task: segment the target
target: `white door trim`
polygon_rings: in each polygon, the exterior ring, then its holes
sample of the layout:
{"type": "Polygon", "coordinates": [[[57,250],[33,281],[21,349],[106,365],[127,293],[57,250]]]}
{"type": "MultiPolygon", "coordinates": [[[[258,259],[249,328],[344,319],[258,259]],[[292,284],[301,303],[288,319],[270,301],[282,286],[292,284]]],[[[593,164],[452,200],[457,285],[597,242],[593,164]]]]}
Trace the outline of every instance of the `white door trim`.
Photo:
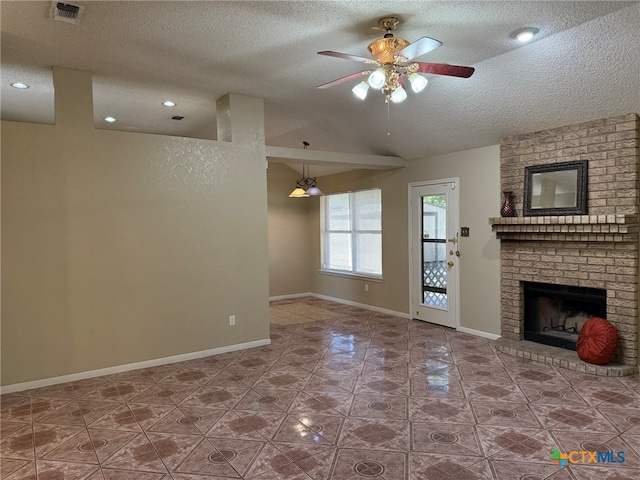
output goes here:
{"type": "MultiPolygon", "coordinates": [[[[409,318],[414,318],[413,313],[415,309],[413,294],[413,285],[415,270],[413,259],[413,247],[412,243],[413,235],[413,226],[412,189],[416,187],[439,185],[446,183],[455,183],[455,188],[453,194],[456,199],[457,210],[452,213],[454,220],[455,231],[459,232],[460,228],[459,219],[459,212],[460,208],[459,201],[460,197],[459,193],[460,185],[459,177],[449,178],[425,181],[413,182],[408,183],[408,221],[409,231],[408,235],[409,267],[409,318]]],[[[460,330],[460,260],[459,256],[456,260],[458,264],[458,273],[455,277],[455,286],[457,293],[456,303],[454,306],[454,312],[455,326],[456,330],[460,330]]]]}

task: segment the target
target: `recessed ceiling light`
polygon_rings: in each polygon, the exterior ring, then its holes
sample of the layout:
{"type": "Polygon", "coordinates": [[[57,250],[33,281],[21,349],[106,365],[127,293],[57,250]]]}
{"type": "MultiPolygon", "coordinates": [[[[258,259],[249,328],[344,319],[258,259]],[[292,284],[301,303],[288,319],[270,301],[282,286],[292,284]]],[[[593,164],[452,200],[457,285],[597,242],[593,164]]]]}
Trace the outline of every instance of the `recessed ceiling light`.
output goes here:
{"type": "Polygon", "coordinates": [[[26,89],[30,87],[26,84],[19,82],[14,82],[16,83],[11,83],[11,85],[13,88],[20,89],[26,89]]]}
{"type": "Polygon", "coordinates": [[[522,43],[526,43],[532,40],[535,35],[539,32],[539,29],[532,27],[528,27],[517,30],[511,35],[522,43]]]}
{"type": "Polygon", "coordinates": [[[176,103],[172,101],[168,100],[162,103],[163,106],[168,107],[172,107],[176,106],[176,103]]]}
{"type": "Polygon", "coordinates": [[[107,116],[109,117],[105,117],[104,120],[109,123],[113,123],[117,121],[117,119],[111,116],[107,116]]]}

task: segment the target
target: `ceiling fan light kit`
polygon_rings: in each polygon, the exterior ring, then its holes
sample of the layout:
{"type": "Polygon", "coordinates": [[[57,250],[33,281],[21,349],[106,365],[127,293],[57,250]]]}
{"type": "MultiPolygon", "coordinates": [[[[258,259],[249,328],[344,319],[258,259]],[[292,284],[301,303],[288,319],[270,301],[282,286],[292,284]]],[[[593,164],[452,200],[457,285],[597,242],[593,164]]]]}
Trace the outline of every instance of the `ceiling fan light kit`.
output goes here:
{"type": "Polygon", "coordinates": [[[385,85],[386,79],[386,73],[383,67],[374,71],[370,74],[368,79],[369,85],[373,88],[377,90],[381,89],[385,85]]]}
{"type": "Polygon", "coordinates": [[[393,90],[389,96],[391,101],[395,103],[399,103],[403,101],[407,98],[407,94],[403,87],[402,86],[398,86],[393,90]]]}
{"type": "Polygon", "coordinates": [[[365,80],[356,85],[352,90],[355,96],[362,100],[364,100],[366,97],[369,89],[369,85],[366,80],[365,80]]]}
{"type": "Polygon", "coordinates": [[[443,44],[439,41],[426,36],[412,43],[402,38],[394,37],[392,32],[399,23],[398,18],[391,16],[382,18],[377,22],[386,32],[383,38],[372,42],[367,46],[372,58],[363,57],[331,51],[322,51],[317,54],[352,60],[376,66],[375,70],[366,70],[346,76],[318,86],[322,90],[364,76],[368,78],[358,84],[351,90],[358,99],[365,100],[369,87],[381,91],[385,99],[385,103],[391,102],[398,103],[404,101],[407,97],[407,93],[404,87],[409,84],[414,93],[419,93],[428,85],[428,79],[419,74],[429,74],[468,78],[473,74],[475,68],[454,65],[417,62],[413,62],[414,59],[435,49],[443,44]]]}
{"type": "Polygon", "coordinates": [[[420,93],[426,87],[428,83],[428,79],[416,73],[411,73],[408,77],[413,93],[420,93]]]}

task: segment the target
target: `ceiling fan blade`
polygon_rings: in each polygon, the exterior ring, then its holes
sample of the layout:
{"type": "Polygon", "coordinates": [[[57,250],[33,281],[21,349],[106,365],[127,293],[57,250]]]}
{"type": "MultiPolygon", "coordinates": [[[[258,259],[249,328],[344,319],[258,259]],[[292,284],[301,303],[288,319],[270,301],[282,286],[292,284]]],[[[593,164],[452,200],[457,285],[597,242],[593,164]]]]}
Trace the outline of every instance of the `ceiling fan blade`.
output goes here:
{"type": "Polygon", "coordinates": [[[358,72],[332,81],[321,85],[317,86],[318,89],[324,89],[350,81],[367,75],[371,73],[370,69],[365,71],[358,72]]]}
{"type": "Polygon", "coordinates": [[[414,59],[437,48],[442,45],[442,42],[432,38],[428,37],[423,37],[418,40],[410,44],[406,47],[395,54],[401,56],[402,56],[410,60],[414,59]]]}
{"type": "Polygon", "coordinates": [[[338,52],[330,51],[321,51],[317,54],[352,60],[364,63],[376,63],[370,58],[364,57],[348,54],[338,52]]]}
{"type": "Polygon", "coordinates": [[[419,67],[417,71],[421,73],[452,76],[456,77],[469,78],[474,73],[475,69],[472,67],[433,63],[415,62],[419,67]]]}

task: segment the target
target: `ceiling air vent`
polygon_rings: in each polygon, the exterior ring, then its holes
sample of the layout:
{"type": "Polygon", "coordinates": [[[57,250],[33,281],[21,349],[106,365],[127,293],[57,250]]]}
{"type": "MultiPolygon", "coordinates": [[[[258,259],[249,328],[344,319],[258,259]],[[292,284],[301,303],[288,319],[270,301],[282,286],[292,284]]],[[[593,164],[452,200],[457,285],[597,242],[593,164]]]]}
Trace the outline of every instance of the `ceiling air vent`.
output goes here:
{"type": "Polygon", "coordinates": [[[53,1],[51,5],[50,16],[55,20],[63,21],[68,23],[79,24],[84,8],[84,6],[67,3],[53,1]]]}

